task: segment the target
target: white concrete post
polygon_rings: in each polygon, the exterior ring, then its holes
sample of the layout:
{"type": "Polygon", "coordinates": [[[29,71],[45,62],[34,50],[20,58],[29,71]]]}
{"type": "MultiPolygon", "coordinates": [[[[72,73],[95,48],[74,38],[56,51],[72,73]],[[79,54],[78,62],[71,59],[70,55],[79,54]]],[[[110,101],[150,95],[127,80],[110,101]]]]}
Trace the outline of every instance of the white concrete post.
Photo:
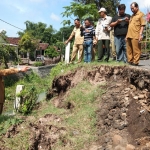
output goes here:
{"type": "Polygon", "coordinates": [[[69,63],[70,53],[70,42],[66,45],[65,52],[65,63],[68,64],[69,63]]]}
{"type": "Polygon", "coordinates": [[[17,85],[16,89],[16,98],[14,104],[14,108],[17,112],[19,108],[21,103],[21,98],[17,96],[19,93],[20,95],[20,92],[24,89],[24,85],[17,85]]]}

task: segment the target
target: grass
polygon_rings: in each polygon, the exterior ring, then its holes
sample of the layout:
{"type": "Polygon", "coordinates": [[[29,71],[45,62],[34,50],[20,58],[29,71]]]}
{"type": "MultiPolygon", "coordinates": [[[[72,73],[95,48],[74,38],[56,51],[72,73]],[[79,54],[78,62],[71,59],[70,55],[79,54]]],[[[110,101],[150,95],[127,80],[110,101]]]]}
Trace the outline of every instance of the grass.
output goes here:
{"type": "MultiPolygon", "coordinates": [[[[98,107],[98,103],[99,103],[97,99],[100,99],[104,91],[100,85],[92,85],[87,81],[82,81],[75,87],[69,90],[65,97],[64,101],[67,103],[69,102],[75,106],[72,110],[67,110],[62,108],[58,108],[54,107],[51,101],[42,101],[38,109],[34,109],[32,113],[25,118],[33,117],[36,118],[28,122],[24,122],[20,125],[25,127],[14,137],[10,139],[4,138],[5,144],[6,147],[13,150],[18,149],[28,149],[28,144],[30,136],[30,132],[28,126],[30,122],[34,122],[40,118],[47,114],[54,114],[60,116],[63,120],[60,125],[67,129],[67,133],[66,138],[70,143],[64,148],[63,144],[60,139],[53,149],[72,150],[76,150],[83,149],[85,144],[89,144],[96,139],[96,126],[95,128],[96,120],[96,111],[98,107]]],[[[113,66],[120,65],[125,65],[122,63],[116,63],[115,61],[111,61],[107,63],[103,62],[97,62],[95,61],[90,64],[86,64],[82,63],[78,64],[71,64],[67,65],[60,62],[56,67],[52,68],[50,76],[45,78],[41,78],[34,74],[29,75],[17,82],[11,86],[6,86],[6,93],[5,112],[11,111],[13,108],[13,102],[15,97],[15,93],[16,85],[21,84],[25,85],[28,89],[32,86],[36,87],[38,93],[45,91],[50,87],[54,78],[58,76],[68,74],[66,73],[71,72],[80,67],[84,67],[88,70],[92,70],[93,66],[105,65],[109,65],[113,66]]],[[[5,133],[11,125],[21,123],[22,119],[18,119],[23,117],[19,114],[17,114],[14,117],[10,116],[0,116],[0,134],[5,133]]]]}

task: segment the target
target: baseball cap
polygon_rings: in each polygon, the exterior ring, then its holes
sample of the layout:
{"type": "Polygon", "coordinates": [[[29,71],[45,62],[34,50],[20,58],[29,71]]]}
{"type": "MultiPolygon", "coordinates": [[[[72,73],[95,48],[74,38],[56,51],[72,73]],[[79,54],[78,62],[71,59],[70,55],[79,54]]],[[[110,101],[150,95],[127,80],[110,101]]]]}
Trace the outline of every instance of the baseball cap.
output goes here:
{"type": "Polygon", "coordinates": [[[97,12],[107,12],[105,8],[99,8],[101,9],[97,12]]]}

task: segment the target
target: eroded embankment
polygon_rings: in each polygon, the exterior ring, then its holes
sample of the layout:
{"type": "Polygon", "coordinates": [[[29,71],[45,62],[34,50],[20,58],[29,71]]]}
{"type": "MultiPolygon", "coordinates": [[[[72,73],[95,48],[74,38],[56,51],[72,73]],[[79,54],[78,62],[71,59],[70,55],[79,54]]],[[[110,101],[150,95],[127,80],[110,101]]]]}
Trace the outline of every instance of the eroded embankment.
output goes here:
{"type": "MultiPolygon", "coordinates": [[[[140,149],[150,149],[150,88],[150,75],[149,71],[137,68],[131,67],[132,68],[126,67],[117,67],[101,66],[99,67],[94,67],[91,71],[87,71],[83,68],[81,68],[72,73],[56,78],[53,82],[53,90],[46,96],[51,97],[58,94],[59,97],[63,97],[67,90],[75,86],[83,80],[88,80],[92,85],[101,84],[105,84],[104,86],[105,92],[101,98],[99,104],[99,108],[97,111],[97,126],[96,124],[98,140],[91,146],[91,144],[87,144],[84,149],[111,149],[109,150],[118,149],[135,149],[133,148],[140,149]]],[[[56,107],[66,107],[63,102],[63,98],[53,100],[56,107]]]]}
{"type": "MultiPolygon", "coordinates": [[[[116,66],[112,67],[108,66],[97,66],[90,69],[83,67],[78,68],[73,72],[60,76],[54,79],[52,89],[48,90],[47,99],[51,99],[54,106],[58,108],[62,108],[70,111],[66,111],[65,114],[58,115],[54,114],[47,114],[42,117],[38,118],[35,122],[29,123],[24,130],[29,129],[29,136],[27,144],[29,150],[36,150],[59,149],[66,149],[71,150],[75,149],[94,150],[150,150],[150,78],[150,73],[149,71],[133,67],[121,66],[116,66]],[[87,94],[92,91],[93,87],[96,96],[92,95],[91,98],[95,98],[97,107],[96,116],[96,122],[95,126],[96,130],[96,133],[92,133],[94,130],[87,128],[93,131],[86,131],[86,127],[82,133],[82,128],[87,125],[83,124],[81,129],[71,127],[67,124],[66,126],[66,120],[71,118],[74,110],[79,106],[73,104],[74,98],[70,101],[66,102],[66,98],[72,93],[71,89],[77,88],[78,86],[77,92],[81,93],[82,99],[85,93],[87,99],[89,95],[87,94]],[[83,133],[87,134],[85,138],[90,136],[90,134],[96,134],[96,139],[95,142],[87,141],[82,143],[83,145],[78,146],[82,141],[77,141],[74,147],[74,142],[82,136],[84,137],[83,133]],[[82,88],[80,82],[86,81],[89,83],[84,85],[89,87],[87,88],[82,88]],[[95,92],[101,92],[97,89],[100,88],[103,90],[103,94],[98,94],[95,92]],[[67,138],[71,135],[71,140],[67,138]],[[59,147],[56,146],[59,144],[59,147]]],[[[17,126],[12,126],[7,132],[1,140],[0,144],[4,144],[0,149],[4,150],[8,149],[5,145],[5,138],[9,138],[13,139],[16,135],[22,133],[22,124],[17,126]]],[[[80,118],[80,114],[77,114],[78,108],[73,116],[75,119],[76,115],[79,115],[76,126],[79,124],[78,121],[82,120],[84,124],[84,118],[80,118]]],[[[84,107],[85,105],[86,99],[83,104],[80,105],[80,111],[84,103],[84,107]]],[[[71,126],[75,122],[72,118],[71,126]]],[[[90,100],[91,104],[93,104],[94,100],[90,100]]],[[[86,121],[90,120],[90,118],[86,118],[85,122],[86,121]]],[[[86,109],[90,111],[90,108],[86,109]]]]}

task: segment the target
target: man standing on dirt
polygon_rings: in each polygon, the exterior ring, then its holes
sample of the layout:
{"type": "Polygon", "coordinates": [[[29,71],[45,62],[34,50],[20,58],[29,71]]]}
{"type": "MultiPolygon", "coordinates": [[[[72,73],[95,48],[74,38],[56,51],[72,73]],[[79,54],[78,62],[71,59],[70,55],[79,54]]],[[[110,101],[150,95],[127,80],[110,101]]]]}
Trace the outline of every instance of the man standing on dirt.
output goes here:
{"type": "Polygon", "coordinates": [[[79,64],[82,60],[83,54],[83,41],[84,41],[83,37],[81,37],[80,29],[81,25],[80,26],[80,21],[79,19],[75,19],[74,22],[75,26],[70,36],[66,42],[65,40],[65,44],[69,44],[67,43],[74,37],[75,37],[74,46],[73,44],[73,49],[71,57],[71,59],[70,63],[74,63],[73,62],[76,58],[76,56],[79,50],[79,58],[78,62],[79,64]]]}
{"type": "Polygon", "coordinates": [[[124,5],[126,4],[120,4],[118,7],[118,13],[117,15],[113,17],[112,22],[110,25],[112,27],[114,27],[115,43],[117,56],[116,60],[119,61],[117,62],[124,61],[125,64],[127,62],[126,51],[126,43],[125,39],[127,34],[129,21],[130,17],[130,15],[125,13],[126,6],[124,5]]]}
{"type": "Polygon", "coordinates": [[[144,14],[140,11],[137,3],[135,2],[133,2],[130,6],[131,10],[133,13],[133,14],[130,19],[129,22],[129,26],[126,38],[127,40],[127,55],[128,63],[134,66],[137,66],[139,63],[139,61],[141,53],[141,43],[140,43],[143,38],[143,33],[144,27],[146,23],[144,18],[144,14]]]}
{"type": "Polygon", "coordinates": [[[107,15],[106,10],[105,8],[101,8],[98,12],[99,12],[101,18],[99,19],[97,24],[95,33],[97,41],[98,41],[98,62],[103,60],[104,54],[106,54],[105,62],[106,61],[108,62],[110,55],[110,33],[111,27],[108,25],[111,23],[112,17],[108,16],[107,15]],[[103,46],[105,46],[105,48],[106,52],[104,52],[103,46]]]}
{"type": "Polygon", "coordinates": [[[0,70],[0,114],[2,114],[4,101],[5,101],[5,92],[4,85],[3,76],[9,75],[10,74],[14,74],[20,72],[26,72],[28,68],[29,67],[24,67],[21,69],[8,69],[0,70]]]}

